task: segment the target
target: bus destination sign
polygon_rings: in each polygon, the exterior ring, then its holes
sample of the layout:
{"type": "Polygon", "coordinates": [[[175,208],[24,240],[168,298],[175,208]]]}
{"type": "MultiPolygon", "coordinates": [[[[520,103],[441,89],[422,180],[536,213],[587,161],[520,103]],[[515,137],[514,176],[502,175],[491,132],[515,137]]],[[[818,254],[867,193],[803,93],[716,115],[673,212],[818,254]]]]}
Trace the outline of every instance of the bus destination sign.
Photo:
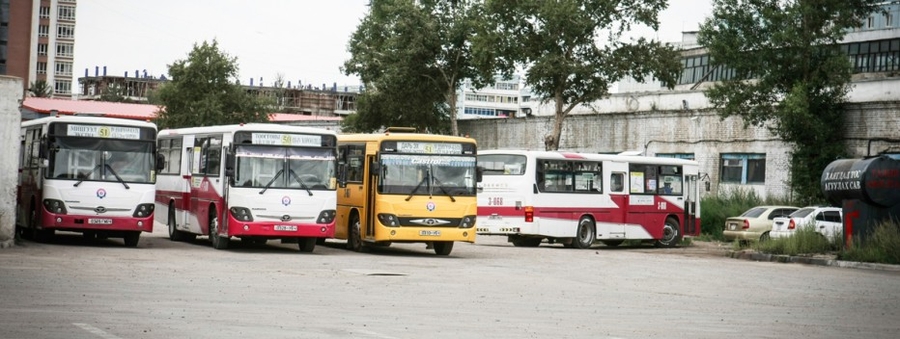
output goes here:
{"type": "Polygon", "coordinates": [[[462,154],[462,144],[458,143],[442,143],[420,142],[398,142],[397,145],[398,152],[405,153],[430,154],[462,154]]]}
{"type": "Polygon", "coordinates": [[[132,127],[112,126],[86,125],[69,124],[67,130],[67,136],[91,137],[124,139],[140,139],[140,129],[132,127]]]}
{"type": "Polygon", "coordinates": [[[322,136],[316,135],[288,134],[280,133],[252,133],[252,143],[262,145],[273,145],[296,146],[322,146],[322,136]]]}

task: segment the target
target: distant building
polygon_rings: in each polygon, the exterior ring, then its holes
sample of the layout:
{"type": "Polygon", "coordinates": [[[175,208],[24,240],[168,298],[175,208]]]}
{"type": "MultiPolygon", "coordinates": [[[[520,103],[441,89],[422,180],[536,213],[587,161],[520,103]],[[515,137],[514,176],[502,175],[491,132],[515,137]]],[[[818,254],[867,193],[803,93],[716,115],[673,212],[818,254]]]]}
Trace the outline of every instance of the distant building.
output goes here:
{"type": "Polygon", "coordinates": [[[519,75],[515,75],[509,79],[504,79],[499,77],[495,79],[495,84],[482,88],[475,88],[470,79],[464,81],[457,93],[457,118],[462,120],[469,119],[496,118],[507,118],[516,116],[520,110],[520,105],[523,101],[522,92],[522,80],[519,75]]]}
{"type": "Polygon", "coordinates": [[[0,75],[8,75],[23,78],[23,92],[27,90],[34,82],[44,80],[53,90],[52,97],[72,97],[73,63],[75,44],[76,0],[0,0],[0,75]]]}

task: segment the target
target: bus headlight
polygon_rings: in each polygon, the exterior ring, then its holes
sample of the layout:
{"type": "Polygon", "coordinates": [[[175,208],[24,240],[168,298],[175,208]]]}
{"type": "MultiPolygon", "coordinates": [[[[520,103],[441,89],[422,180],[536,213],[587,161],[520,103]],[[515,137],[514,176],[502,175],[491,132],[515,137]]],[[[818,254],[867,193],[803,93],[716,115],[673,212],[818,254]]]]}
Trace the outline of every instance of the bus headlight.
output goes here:
{"type": "Polygon", "coordinates": [[[399,226],[399,222],[396,216],[392,214],[378,214],[377,216],[379,221],[384,225],[390,227],[395,227],[399,226]]]}
{"type": "Polygon", "coordinates": [[[249,209],[244,207],[231,207],[230,210],[231,213],[234,218],[240,221],[248,222],[249,221],[253,221],[252,215],[249,209]]]}
{"type": "Polygon", "coordinates": [[[476,215],[470,215],[462,218],[459,228],[471,228],[475,226],[476,219],[476,215]]]}
{"type": "Polygon", "coordinates": [[[43,199],[43,203],[45,207],[49,212],[57,214],[67,214],[67,210],[64,204],[61,200],[51,199],[43,199]]]}
{"type": "Polygon", "coordinates": [[[155,204],[151,203],[147,204],[142,204],[138,205],[133,214],[133,217],[138,217],[142,218],[150,216],[153,212],[155,208],[155,204]]]}
{"type": "Polygon", "coordinates": [[[334,210],[324,210],[318,215],[316,223],[321,224],[328,224],[334,221],[336,215],[336,211],[334,210]]]}

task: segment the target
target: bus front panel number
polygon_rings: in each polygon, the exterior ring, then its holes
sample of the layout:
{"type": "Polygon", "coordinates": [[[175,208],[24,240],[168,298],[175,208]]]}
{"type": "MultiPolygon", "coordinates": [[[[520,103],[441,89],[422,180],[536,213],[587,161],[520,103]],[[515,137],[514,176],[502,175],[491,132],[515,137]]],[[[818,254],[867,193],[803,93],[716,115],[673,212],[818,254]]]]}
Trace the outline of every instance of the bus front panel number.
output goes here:
{"type": "Polygon", "coordinates": [[[502,206],[503,204],[503,198],[501,197],[488,197],[488,205],[493,206],[502,206]]]}

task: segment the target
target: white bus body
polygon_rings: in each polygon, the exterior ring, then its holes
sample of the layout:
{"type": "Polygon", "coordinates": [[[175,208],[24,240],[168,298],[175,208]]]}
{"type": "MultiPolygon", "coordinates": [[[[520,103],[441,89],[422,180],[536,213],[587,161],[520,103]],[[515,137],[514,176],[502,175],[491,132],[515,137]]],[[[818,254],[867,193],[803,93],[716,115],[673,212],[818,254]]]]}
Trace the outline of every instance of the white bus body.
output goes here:
{"type": "Polygon", "coordinates": [[[653,241],[659,246],[675,246],[684,235],[700,235],[700,212],[697,162],[683,159],[635,156],[512,150],[490,150],[478,152],[478,165],[483,171],[483,179],[479,185],[477,234],[482,235],[504,235],[516,246],[534,247],[540,244],[543,239],[564,244],[569,247],[588,248],[597,240],[611,246],[619,245],[625,240],[653,241]]]}
{"type": "Polygon", "coordinates": [[[158,193],[156,201],[158,212],[166,222],[171,240],[185,240],[200,235],[208,235],[214,247],[218,249],[227,248],[231,237],[238,237],[247,242],[260,244],[270,239],[280,239],[284,242],[298,242],[301,251],[312,252],[317,242],[334,236],[334,215],[336,207],[336,134],[332,131],[315,128],[270,124],[244,124],[161,130],[158,145],[164,165],[157,182],[158,193]]]}
{"type": "Polygon", "coordinates": [[[137,246],[141,232],[153,232],[156,155],[155,143],[157,127],[151,122],[113,118],[76,116],[55,116],[22,122],[17,208],[17,227],[23,236],[46,242],[57,231],[81,232],[87,238],[122,237],[128,247],[137,246]],[[114,168],[113,163],[127,161],[123,168],[114,168]]]}

